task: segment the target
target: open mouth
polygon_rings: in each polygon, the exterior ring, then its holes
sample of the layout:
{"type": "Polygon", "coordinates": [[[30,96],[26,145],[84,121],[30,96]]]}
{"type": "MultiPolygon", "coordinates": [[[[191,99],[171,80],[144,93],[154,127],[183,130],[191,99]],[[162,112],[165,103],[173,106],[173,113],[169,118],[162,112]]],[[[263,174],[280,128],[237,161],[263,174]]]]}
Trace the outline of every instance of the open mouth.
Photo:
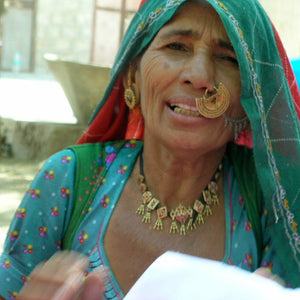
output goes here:
{"type": "Polygon", "coordinates": [[[187,105],[181,104],[170,104],[169,107],[176,113],[188,116],[197,117],[202,117],[196,108],[197,107],[192,107],[187,105]]]}

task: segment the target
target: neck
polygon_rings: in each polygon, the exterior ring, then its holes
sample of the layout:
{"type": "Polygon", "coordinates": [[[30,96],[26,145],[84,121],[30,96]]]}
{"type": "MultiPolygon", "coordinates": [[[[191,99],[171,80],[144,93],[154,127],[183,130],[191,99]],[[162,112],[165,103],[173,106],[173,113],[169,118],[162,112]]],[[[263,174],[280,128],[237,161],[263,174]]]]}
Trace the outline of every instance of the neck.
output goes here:
{"type": "Polygon", "coordinates": [[[145,141],[143,150],[144,164],[144,173],[148,188],[153,194],[156,197],[160,200],[161,204],[165,205],[171,210],[181,204],[186,206],[190,206],[201,196],[202,192],[211,180],[213,176],[224,156],[225,148],[217,151],[206,153],[199,150],[183,151],[174,151],[162,146],[158,149],[145,141]]]}

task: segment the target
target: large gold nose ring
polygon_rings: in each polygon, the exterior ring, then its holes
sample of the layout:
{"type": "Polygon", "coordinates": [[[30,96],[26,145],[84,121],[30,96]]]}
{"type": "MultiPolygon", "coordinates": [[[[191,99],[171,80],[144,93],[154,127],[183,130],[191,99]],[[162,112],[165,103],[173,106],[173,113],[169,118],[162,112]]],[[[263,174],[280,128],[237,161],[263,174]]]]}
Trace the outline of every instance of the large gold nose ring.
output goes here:
{"type": "Polygon", "coordinates": [[[223,83],[219,83],[218,85],[214,87],[215,92],[211,94],[208,95],[208,90],[207,88],[203,96],[198,98],[195,98],[196,104],[197,109],[201,115],[207,118],[216,118],[220,116],[226,111],[230,104],[230,95],[229,91],[223,83]]]}

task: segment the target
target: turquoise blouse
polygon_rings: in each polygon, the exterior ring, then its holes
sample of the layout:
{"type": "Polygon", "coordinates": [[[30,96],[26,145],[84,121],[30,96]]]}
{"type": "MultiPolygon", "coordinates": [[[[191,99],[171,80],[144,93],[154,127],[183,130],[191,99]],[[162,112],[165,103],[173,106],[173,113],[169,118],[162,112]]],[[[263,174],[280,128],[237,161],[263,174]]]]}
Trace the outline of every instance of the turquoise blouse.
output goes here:
{"type": "MultiPolygon", "coordinates": [[[[66,149],[50,157],[36,176],[16,211],[8,232],[3,252],[0,257],[0,295],[6,299],[15,299],[18,292],[27,281],[27,277],[36,265],[47,260],[56,252],[61,250],[61,243],[69,223],[74,202],[74,185],[76,170],[76,156],[72,150],[66,149]]],[[[117,154],[113,145],[108,145],[105,149],[107,156],[102,163],[109,167],[105,177],[95,185],[94,178],[85,178],[97,191],[89,210],[84,212],[85,216],[77,229],[71,249],[89,256],[90,263],[83,276],[87,276],[90,271],[98,266],[103,265],[110,270],[110,266],[105,251],[103,241],[108,223],[125,184],[130,175],[142,146],[142,142],[132,140],[126,143],[117,154]]],[[[253,271],[261,266],[270,268],[272,272],[284,278],[280,265],[268,233],[267,214],[265,209],[261,219],[264,236],[264,250],[262,262],[258,261],[258,256],[255,238],[250,222],[247,216],[246,209],[239,191],[232,167],[225,157],[223,170],[225,202],[226,226],[226,242],[223,263],[234,265],[246,270],[253,271]]],[[[110,271],[107,282],[106,299],[122,299],[124,295],[111,271],[110,271]]],[[[99,157],[97,162],[93,161],[89,167],[93,169],[102,157],[99,157]]]]}

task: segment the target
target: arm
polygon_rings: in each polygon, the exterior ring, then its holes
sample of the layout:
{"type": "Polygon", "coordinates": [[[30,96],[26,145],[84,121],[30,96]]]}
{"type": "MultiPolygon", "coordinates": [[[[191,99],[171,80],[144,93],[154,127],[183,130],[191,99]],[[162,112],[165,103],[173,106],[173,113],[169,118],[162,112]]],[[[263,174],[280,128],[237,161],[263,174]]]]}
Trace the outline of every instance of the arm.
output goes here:
{"type": "Polygon", "coordinates": [[[24,197],[11,223],[5,243],[4,250],[0,258],[0,295],[6,299],[16,295],[24,283],[28,282],[28,276],[38,264],[49,259],[54,253],[60,250],[60,243],[69,221],[72,205],[73,175],[75,168],[75,163],[71,150],[65,150],[51,157],[45,164],[41,171],[38,173],[24,197]],[[67,156],[69,159],[62,159],[67,156]]]}

